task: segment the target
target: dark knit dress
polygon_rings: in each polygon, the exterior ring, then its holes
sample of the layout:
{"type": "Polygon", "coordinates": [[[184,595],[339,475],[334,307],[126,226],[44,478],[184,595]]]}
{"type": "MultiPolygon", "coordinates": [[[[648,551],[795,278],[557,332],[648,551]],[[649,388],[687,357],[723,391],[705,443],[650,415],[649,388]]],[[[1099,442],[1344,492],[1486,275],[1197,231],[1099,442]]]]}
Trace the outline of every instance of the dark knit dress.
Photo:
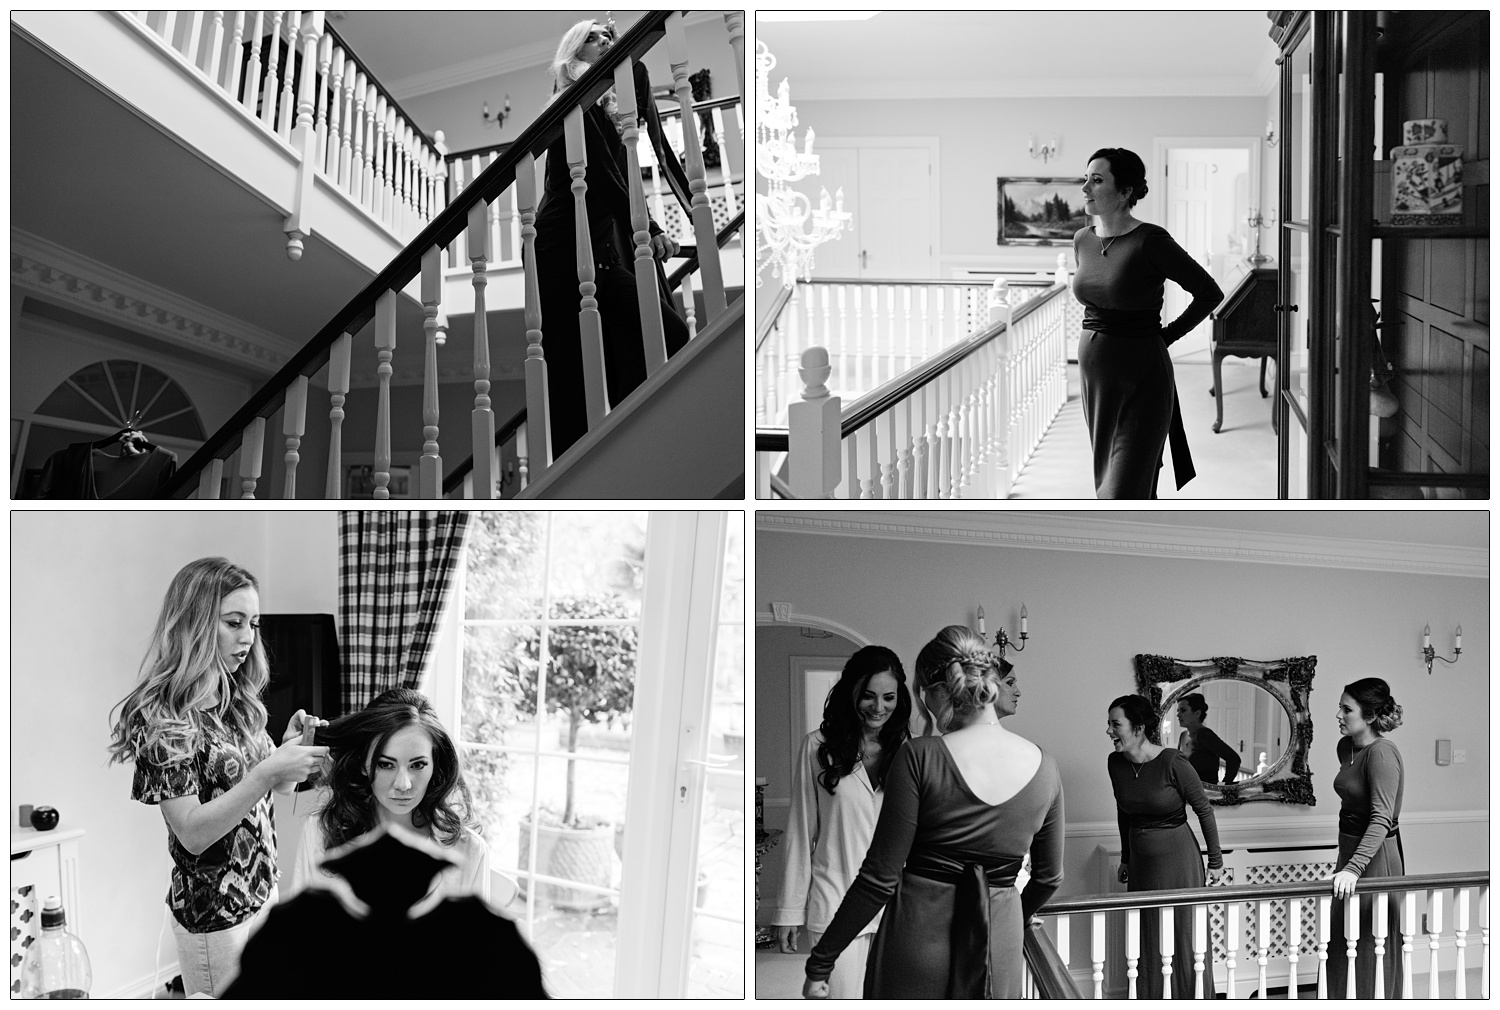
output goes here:
{"type": "MultiPolygon", "coordinates": [[[[1206,876],[1199,846],[1186,821],[1186,807],[1191,804],[1198,817],[1208,851],[1210,869],[1223,866],[1215,819],[1196,770],[1178,750],[1165,747],[1155,758],[1137,766],[1119,752],[1109,754],[1108,769],[1117,803],[1123,860],[1129,867],[1128,891],[1170,890],[1205,886],[1206,876]]],[[[1171,998],[1193,998],[1196,990],[1192,906],[1174,906],[1174,937],[1171,998]]],[[[1141,915],[1140,957],[1137,990],[1139,998],[1163,999],[1163,977],[1161,972],[1159,910],[1146,908],[1141,915]]],[[[1211,937],[1204,955],[1203,998],[1215,998],[1211,937]]]]}
{"type": "Polygon", "coordinates": [[[1016,795],[997,805],[986,804],[971,793],[941,736],[911,739],[897,754],[885,783],[885,797],[873,842],[858,876],[807,962],[806,973],[810,979],[827,979],[840,952],[882,907],[886,909],[866,964],[865,998],[1020,998],[1023,969],[1022,944],[1026,920],[1053,894],[1061,882],[1065,824],[1061,783],[1054,760],[1043,751],[1038,771],[1016,795]],[[1019,894],[1013,884],[1027,852],[1032,856],[1031,878],[1019,894]]]}
{"type": "Polygon", "coordinates": [[[1207,727],[1201,727],[1192,736],[1191,753],[1187,755],[1189,761],[1197,771],[1203,783],[1216,784],[1220,783],[1220,760],[1224,760],[1223,783],[1234,783],[1241,764],[1240,755],[1231,748],[1213,731],[1207,727]]]}
{"type": "MultiPolygon", "coordinates": [[[[1404,787],[1404,768],[1399,750],[1391,740],[1378,736],[1369,746],[1356,750],[1350,738],[1342,737],[1336,746],[1340,767],[1332,785],[1341,800],[1337,870],[1348,870],[1361,877],[1405,876],[1404,856],[1397,831],[1404,787]]],[[[1375,895],[1356,888],[1360,906],[1360,923],[1356,965],[1356,997],[1362,999],[1374,999],[1375,953],[1372,917],[1375,895]]],[[[1345,999],[1348,970],[1343,899],[1332,901],[1328,967],[1328,997],[1345,999]]],[[[1394,895],[1388,900],[1387,929],[1383,961],[1385,998],[1400,998],[1402,993],[1399,903],[1394,895]]]]}
{"type": "Polygon", "coordinates": [[[1078,268],[1072,282],[1075,297],[1086,307],[1079,356],[1083,405],[1093,447],[1095,490],[1099,499],[1154,499],[1163,452],[1170,433],[1177,488],[1182,487],[1195,476],[1177,403],[1172,364],[1166,348],[1196,327],[1220,302],[1224,295],[1212,277],[1159,226],[1142,223],[1128,233],[1101,240],[1092,226],[1080,230],[1073,239],[1078,268]],[[1192,295],[1192,302],[1178,319],[1161,326],[1165,281],[1171,279],[1192,295]]]}

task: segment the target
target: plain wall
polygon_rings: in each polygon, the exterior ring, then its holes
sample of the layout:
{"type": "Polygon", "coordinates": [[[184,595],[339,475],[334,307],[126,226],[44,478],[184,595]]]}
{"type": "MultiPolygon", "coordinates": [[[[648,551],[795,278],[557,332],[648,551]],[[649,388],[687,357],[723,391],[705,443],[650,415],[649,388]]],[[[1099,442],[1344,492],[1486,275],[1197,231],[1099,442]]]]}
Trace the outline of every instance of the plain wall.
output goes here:
{"type": "MultiPolygon", "coordinates": [[[[169,870],[165,823],[156,809],[131,800],[133,765],[107,765],[111,709],[132,689],[169,581],[183,564],[203,556],[222,555],[252,571],[260,583],[262,612],[337,612],[337,512],[33,511],[11,513],[12,564],[11,783],[13,804],[55,805],[64,827],[81,827],[79,934],[91,954],[95,996],[141,995],[154,973],[158,939],[163,929],[169,870]]],[[[160,944],[163,966],[177,961],[169,927],[160,944]]],[[[285,727],[267,727],[278,741],[285,727]]]]}
{"type": "MultiPolygon", "coordinates": [[[[1343,685],[1364,676],[1383,676],[1405,710],[1405,723],[1390,736],[1404,754],[1406,778],[1402,819],[1408,867],[1413,874],[1487,868],[1489,766],[1488,583],[1475,579],[1240,562],[1146,557],[760,531],[756,535],[755,613],[762,620],[772,601],[789,602],[794,614],[823,619],[896,651],[909,670],[919,649],[945,624],[974,625],[976,606],[984,605],[990,635],[1003,625],[1014,634],[1021,604],[1028,608],[1030,638],[1024,653],[1013,654],[1022,694],[1019,711],[1005,726],[1039,744],[1056,759],[1063,780],[1069,829],[1062,895],[1097,892],[1097,847],[1116,839],[1116,811],[1104,763],[1111,747],[1104,733],[1107,702],[1135,690],[1132,656],[1142,652],[1188,658],[1231,656],[1263,660],[1314,654],[1318,661],[1310,702],[1314,732],[1309,760],[1318,804],[1310,809],[1263,801],[1215,811],[1222,834],[1246,820],[1285,822],[1287,832],[1335,832],[1339,802],[1331,786],[1337,769],[1335,709],[1343,685]],[[1419,636],[1425,623],[1433,624],[1435,647],[1448,651],[1455,623],[1465,628],[1464,652],[1457,666],[1437,664],[1430,678],[1421,659],[1419,636]],[[1433,743],[1441,737],[1467,752],[1467,763],[1436,767],[1433,743]]],[[[767,777],[766,826],[784,829],[789,791],[786,667],[764,667],[757,658],[756,775],[767,777]]],[[[761,877],[761,896],[774,895],[781,876],[781,856],[772,854],[761,877]]]]}
{"type": "MultiPolygon", "coordinates": [[[[1071,243],[1049,247],[997,245],[997,177],[1083,177],[1089,155],[1101,147],[1122,147],[1135,151],[1145,162],[1151,179],[1154,138],[1262,136],[1268,103],[1263,97],[1030,98],[927,100],[798,100],[792,92],[800,123],[799,140],[811,125],[820,139],[851,137],[937,137],[940,205],[937,251],[942,277],[961,264],[1054,269],[1057,251],[1067,251],[1072,264],[1071,243]],[[1047,162],[1031,158],[1026,148],[1029,136],[1059,139],[1060,156],[1047,162]]],[[[1152,194],[1140,202],[1133,212],[1142,220],[1165,225],[1165,206],[1152,194]]],[[[817,198],[817,179],[797,187],[817,198]]]]}

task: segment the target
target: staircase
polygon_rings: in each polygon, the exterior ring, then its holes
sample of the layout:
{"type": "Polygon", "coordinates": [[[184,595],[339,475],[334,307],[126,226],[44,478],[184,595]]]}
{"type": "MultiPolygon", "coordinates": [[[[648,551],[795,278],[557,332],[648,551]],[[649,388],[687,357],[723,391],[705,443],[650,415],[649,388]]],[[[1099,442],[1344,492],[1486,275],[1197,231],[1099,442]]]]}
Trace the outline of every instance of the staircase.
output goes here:
{"type": "MultiPolygon", "coordinates": [[[[102,29],[152,50],[170,74],[194,84],[194,99],[237,128],[259,131],[288,180],[283,246],[300,271],[335,244],[346,261],[335,310],[312,335],[291,333],[278,367],[184,463],[163,496],[181,498],[712,497],[743,484],[743,113],[737,98],[695,103],[689,90],[690,60],[682,12],[648,12],[577,82],[504,149],[447,156],[441,132],[425,138],[316,12],[115,12],[94,16],[102,29]],[[684,254],[676,264],[679,306],[694,336],[670,361],[664,354],[656,301],[641,307],[649,378],[616,408],[591,411],[587,436],[554,459],[547,423],[546,331],[530,247],[541,186],[538,160],[564,137],[578,206],[589,183],[581,142],[583,114],[611,86],[617,91],[632,171],[627,173],[633,222],[643,234],[647,214],[678,235],[684,254]],[[669,140],[652,144],[635,116],[633,65],[653,50],[665,53],[676,117],[664,112],[669,140]],[[685,186],[663,188],[661,166],[680,161],[685,186]],[[374,243],[355,233],[337,215],[376,225],[374,243]],[[348,282],[350,261],[372,263],[361,284],[348,282]],[[722,162],[714,171],[704,165],[704,140],[718,148],[722,162]]],[[[585,256],[578,275],[582,330],[603,344],[591,296],[593,264],[585,256]]],[[[735,67],[743,67],[743,14],[723,15],[735,67]]],[[[236,154],[221,124],[220,149],[199,151],[232,176],[236,154]]],[[[128,103],[129,77],[141,68],[126,67],[100,86],[128,103]]],[[[590,402],[608,404],[604,373],[584,369],[590,402]]],[[[585,214],[576,242],[590,247],[585,214]]],[[[167,129],[184,137],[194,124],[185,121],[167,129]]]]}

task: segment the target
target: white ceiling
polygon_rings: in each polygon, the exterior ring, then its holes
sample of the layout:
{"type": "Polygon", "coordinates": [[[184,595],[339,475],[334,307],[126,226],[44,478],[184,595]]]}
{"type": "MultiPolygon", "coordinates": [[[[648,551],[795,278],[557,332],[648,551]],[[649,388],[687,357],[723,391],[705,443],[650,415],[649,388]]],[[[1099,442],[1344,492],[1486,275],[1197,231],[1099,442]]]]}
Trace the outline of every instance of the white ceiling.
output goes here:
{"type": "Polygon", "coordinates": [[[1309,511],[1288,509],[1255,511],[1060,511],[1035,514],[1152,524],[1176,528],[1191,527],[1284,535],[1313,536],[1365,542],[1439,545],[1484,550],[1488,545],[1488,513],[1483,511],[1398,511],[1382,509],[1359,511],[1309,511]]]}
{"type": "Polygon", "coordinates": [[[1264,11],[885,11],[863,22],[754,22],[756,38],[765,42],[778,62],[771,75],[773,89],[784,75],[790,78],[792,100],[838,98],[1264,96],[1275,86],[1277,49],[1268,36],[1270,24],[1264,11]]]}

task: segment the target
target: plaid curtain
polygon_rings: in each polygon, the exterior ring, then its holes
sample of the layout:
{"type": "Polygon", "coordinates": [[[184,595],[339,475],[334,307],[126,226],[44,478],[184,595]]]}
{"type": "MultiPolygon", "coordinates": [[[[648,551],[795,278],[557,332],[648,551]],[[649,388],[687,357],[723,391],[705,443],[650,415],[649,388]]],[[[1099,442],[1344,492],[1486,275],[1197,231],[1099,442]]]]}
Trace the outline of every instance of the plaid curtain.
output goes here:
{"type": "Polygon", "coordinates": [[[468,513],[452,511],[343,511],[340,516],[340,644],[343,667],[342,713],[360,710],[379,693],[396,687],[417,688],[462,550],[468,513]]]}

